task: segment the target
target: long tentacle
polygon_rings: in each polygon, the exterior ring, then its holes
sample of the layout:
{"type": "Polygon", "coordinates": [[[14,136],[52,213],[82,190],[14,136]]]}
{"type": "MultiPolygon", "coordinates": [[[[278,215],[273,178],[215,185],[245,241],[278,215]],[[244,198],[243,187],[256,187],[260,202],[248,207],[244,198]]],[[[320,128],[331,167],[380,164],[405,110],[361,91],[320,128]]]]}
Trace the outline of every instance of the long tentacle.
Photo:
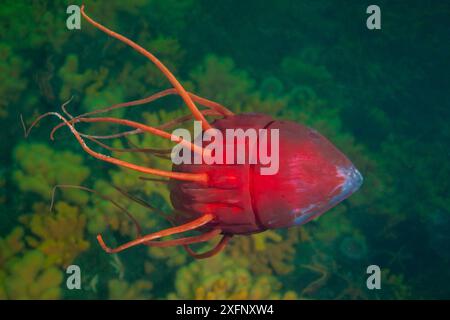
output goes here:
{"type": "Polygon", "coordinates": [[[216,102],[199,96],[192,93],[190,93],[191,97],[197,102],[202,105],[210,108],[221,113],[226,116],[231,116],[235,114],[230,110],[224,106],[216,102]]]}
{"type": "MultiPolygon", "coordinates": [[[[113,123],[131,127],[165,138],[179,143],[186,147],[190,148],[193,151],[202,155],[204,151],[207,152],[203,148],[196,145],[189,141],[183,139],[179,137],[159,129],[139,123],[134,121],[123,119],[108,117],[100,117],[96,118],[81,118],[73,119],[71,123],[84,122],[90,123],[97,122],[102,122],[113,123]]],[[[51,134],[50,138],[53,140],[54,138],[51,134]]],[[[206,156],[210,156],[207,153],[206,156]]]]}
{"type": "Polygon", "coordinates": [[[87,139],[110,151],[115,152],[127,152],[144,153],[153,154],[151,155],[165,159],[170,159],[170,157],[166,155],[171,153],[171,149],[167,149],[145,148],[117,148],[111,147],[102,142],[88,136],[87,139]]]}
{"type": "Polygon", "coordinates": [[[61,105],[61,110],[62,108],[63,113],[71,119],[74,117],[67,111],[66,106],[73,100],[73,96],[70,96],[72,97],[61,105]]]}
{"type": "Polygon", "coordinates": [[[106,252],[111,253],[116,253],[135,246],[149,242],[149,241],[176,234],[196,229],[208,223],[214,219],[214,216],[211,214],[206,214],[192,221],[182,225],[170,228],[149,234],[145,236],[139,237],[137,239],[130,241],[115,248],[111,248],[106,245],[101,235],[97,235],[97,239],[100,245],[106,252]]]}
{"type": "MultiPolygon", "coordinates": [[[[55,195],[57,189],[78,189],[92,193],[105,200],[111,203],[121,211],[126,214],[133,223],[135,225],[137,237],[141,237],[142,229],[140,225],[130,212],[110,197],[103,194],[93,189],[86,187],[77,185],[59,184],[60,185],[55,185],[52,191],[50,210],[53,210],[55,195]]],[[[190,244],[205,242],[212,239],[221,233],[221,229],[214,229],[200,235],[164,241],[150,241],[142,243],[147,246],[162,247],[168,247],[181,245],[186,246],[190,244]]],[[[116,190],[126,197],[144,207],[158,212],[163,218],[167,219],[172,223],[171,219],[143,200],[130,194],[119,187],[113,186],[116,190]]],[[[223,243],[223,237],[221,241],[223,243]]]]}
{"type": "MultiPolygon", "coordinates": [[[[189,114],[169,121],[161,125],[157,126],[157,128],[163,130],[171,128],[184,123],[193,119],[193,115],[189,114]]],[[[202,113],[206,116],[219,116],[222,114],[214,110],[202,110],[202,113]]]]}
{"type": "MultiPolygon", "coordinates": [[[[186,247],[190,255],[196,258],[206,258],[206,253],[210,254],[211,251],[201,254],[194,254],[186,245],[197,243],[206,242],[212,239],[221,233],[221,229],[214,229],[200,235],[163,241],[150,241],[142,243],[143,245],[157,247],[169,247],[181,245],[186,247]]],[[[55,185],[52,191],[50,210],[53,210],[55,195],[57,189],[78,189],[92,193],[105,200],[111,203],[121,211],[126,214],[133,223],[135,225],[137,237],[141,237],[142,229],[140,225],[130,212],[110,197],[103,194],[93,189],[86,187],[77,185],[59,184],[60,185],[55,185]]],[[[171,219],[143,200],[137,197],[131,195],[127,192],[119,187],[113,186],[116,190],[126,197],[144,207],[158,212],[163,218],[167,219],[172,223],[171,219]]],[[[216,248],[224,246],[224,236],[214,250],[218,252],[216,248]]]]}
{"type": "Polygon", "coordinates": [[[163,179],[153,178],[147,177],[143,177],[142,176],[138,177],[140,180],[147,181],[149,181],[163,183],[167,183],[165,184],[169,183],[169,180],[163,179]]]}
{"type": "MultiPolygon", "coordinates": [[[[144,155],[148,157],[150,156],[148,155],[158,157],[163,159],[170,160],[171,159],[172,149],[153,149],[153,151],[147,152],[144,151],[144,155]]],[[[126,141],[128,145],[130,145],[131,148],[129,149],[151,149],[149,148],[140,148],[139,146],[129,139],[125,138],[126,141]]]]}
{"type": "MultiPolygon", "coordinates": [[[[139,134],[145,132],[140,129],[135,129],[133,130],[127,131],[115,134],[107,135],[89,135],[81,133],[79,134],[85,138],[93,138],[99,140],[113,139],[118,138],[125,137],[130,135],[139,134]]],[[[190,120],[193,118],[193,114],[189,114],[184,116],[174,119],[163,124],[155,127],[156,129],[165,130],[190,120]]],[[[218,116],[223,115],[215,110],[201,110],[202,114],[206,116],[218,116]]],[[[50,136],[54,136],[57,130],[66,125],[64,123],[60,123],[54,127],[51,131],[50,136]]],[[[93,114],[91,113],[87,113],[76,117],[72,117],[70,121],[71,123],[75,123],[76,119],[88,116],[93,114]]]]}
{"type": "Polygon", "coordinates": [[[162,247],[168,247],[181,245],[185,245],[203,242],[209,241],[221,233],[221,229],[214,229],[212,230],[207,232],[200,235],[170,240],[160,241],[151,241],[143,243],[143,244],[147,246],[162,247]]]}
{"type": "Polygon", "coordinates": [[[87,15],[84,11],[84,4],[81,7],[81,13],[84,18],[91,24],[95,27],[99,29],[110,36],[115,38],[131,47],[154,63],[166,77],[169,81],[174,87],[177,91],[188,107],[194,115],[196,119],[202,122],[202,128],[205,130],[212,128],[205,118],[201,113],[189,95],[184,88],[172,73],[168,69],[163,63],[152,54],[136,43],[129,39],[107,28],[99,23],[95,21],[87,15]]]}
{"type": "Polygon", "coordinates": [[[197,259],[202,259],[214,256],[224,249],[227,244],[232,237],[232,235],[227,235],[227,234],[222,237],[222,238],[218,244],[212,249],[203,253],[196,253],[186,245],[184,245],[185,250],[189,253],[188,254],[197,259]]]}
{"type": "MultiPolygon", "coordinates": [[[[160,216],[169,222],[173,224],[174,220],[170,217],[166,215],[163,211],[153,206],[146,201],[136,196],[132,195],[123,189],[119,187],[115,186],[112,187],[117,190],[119,192],[124,196],[138,204],[145,208],[149,209],[155,212],[160,216]]],[[[137,236],[141,236],[140,232],[137,236]]]]}
{"type": "Polygon", "coordinates": [[[57,185],[55,185],[52,191],[52,195],[51,199],[50,210],[52,210],[54,205],[55,193],[57,189],[77,189],[86,191],[92,193],[105,200],[110,202],[111,203],[117,208],[127,215],[130,220],[132,221],[135,226],[137,235],[140,236],[141,234],[141,229],[140,225],[130,212],[118,203],[113,199],[93,189],[87,187],[75,185],[61,184],[57,185]]]}
{"type": "MultiPolygon", "coordinates": [[[[156,93],[149,96],[145,98],[123,103],[116,104],[105,108],[99,109],[79,115],[78,117],[85,117],[108,112],[116,109],[142,105],[145,104],[150,103],[166,96],[178,94],[175,88],[170,88],[156,93]]],[[[196,95],[188,92],[189,96],[196,102],[197,102],[201,105],[205,106],[218,113],[225,116],[234,115],[231,111],[222,105],[218,103],[196,95]]],[[[70,115],[65,108],[65,105],[71,101],[69,100],[63,107],[64,112],[68,115],[70,115]]]]}
{"type": "Polygon", "coordinates": [[[27,130],[25,128],[25,135],[27,136],[33,127],[43,118],[52,115],[57,117],[63,121],[68,126],[83,149],[89,154],[95,158],[123,167],[125,167],[142,173],[151,174],[174,179],[188,181],[192,181],[197,182],[206,183],[208,178],[206,174],[198,173],[195,174],[191,173],[186,173],[174,172],[168,171],[145,167],[137,165],[115,158],[96,152],[87,146],[84,140],[70,122],[58,113],[54,112],[49,112],[38,117],[27,130]]]}

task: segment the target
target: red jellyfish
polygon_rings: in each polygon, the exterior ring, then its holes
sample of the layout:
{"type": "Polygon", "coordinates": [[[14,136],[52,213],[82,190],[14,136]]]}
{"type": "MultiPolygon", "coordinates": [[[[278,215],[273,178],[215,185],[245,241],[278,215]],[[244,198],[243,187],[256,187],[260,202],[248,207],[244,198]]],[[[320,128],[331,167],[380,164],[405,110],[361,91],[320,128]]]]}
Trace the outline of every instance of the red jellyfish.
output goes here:
{"type": "MultiPolygon", "coordinates": [[[[174,87],[143,99],[116,105],[103,109],[73,117],[63,109],[69,119],[56,112],[49,112],[36,119],[27,132],[42,118],[49,115],[57,116],[62,122],[52,130],[51,139],[58,128],[67,126],[85,151],[95,158],[143,173],[168,178],[171,202],[178,214],[173,221],[173,227],[142,236],[138,227],[138,238],[114,248],[106,245],[101,235],[96,236],[100,244],[107,253],[116,253],[137,245],[143,245],[164,247],[182,245],[192,257],[201,258],[210,257],[222,250],[233,235],[247,235],[271,229],[284,228],[304,224],[325,212],[352,194],[361,186],[363,178],[349,159],[324,137],[314,130],[290,121],[281,121],[264,114],[236,114],[219,104],[186,91],[173,74],[156,57],[136,43],[96,22],[85,13],[82,5],[81,14],[93,26],[128,45],[154,63],[174,87]],[[199,145],[163,130],[175,125],[193,119],[200,122],[203,131],[214,130],[225,135],[229,129],[242,130],[252,129],[257,132],[266,129],[266,140],[258,136],[256,141],[249,139],[228,139],[220,141],[223,150],[222,161],[232,152],[231,161],[241,156],[237,151],[243,144],[248,150],[258,148],[264,143],[269,150],[278,149],[278,166],[276,174],[262,174],[265,167],[259,156],[252,162],[246,157],[245,161],[208,163],[187,163],[173,164],[172,171],[165,171],[133,164],[92,150],[84,140],[88,140],[109,148],[94,137],[79,132],[74,128],[77,122],[101,122],[118,124],[134,129],[123,133],[104,137],[113,138],[135,133],[149,133],[177,142],[193,154],[202,154],[204,159],[216,155],[204,143],[199,145]],[[119,118],[93,116],[114,109],[146,104],[166,95],[179,95],[190,110],[191,114],[158,127],[152,127],[141,123],[119,118]],[[193,252],[187,245],[208,241],[219,235],[223,236],[213,249],[202,253],[193,252]],[[184,233],[192,230],[198,230],[200,234],[165,240],[160,238],[184,233]],[[204,116],[220,116],[210,124],[204,116]],[[272,140],[273,132],[277,133],[278,140],[272,140]],[[201,111],[196,104],[207,107],[201,111]]],[[[138,152],[144,151],[136,148],[127,150],[138,152]]]]}

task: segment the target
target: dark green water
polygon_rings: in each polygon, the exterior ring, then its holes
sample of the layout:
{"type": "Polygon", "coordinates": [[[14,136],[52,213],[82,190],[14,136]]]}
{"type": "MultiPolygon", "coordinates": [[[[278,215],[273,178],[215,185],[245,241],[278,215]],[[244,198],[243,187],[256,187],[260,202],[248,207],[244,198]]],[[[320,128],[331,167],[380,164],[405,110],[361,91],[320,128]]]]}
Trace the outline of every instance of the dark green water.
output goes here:
{"type": "MultiPolygon", "coordinates": [[[[84,153],[67,128],[60,129],[52,142],[48,133],[59,121],[55,118],[44,119],[25,140],[19,116],[29,125],[41,113],[60,110],[62,104],[72,98],[66,109],[74,115],[147,96],[171,86],[158,70],[136,52],[81,21],[81,30],[67,30],[65,1],[6,1],[0,7],[0,124],[2,131],[0,184],[2,188],[0,220],[0,299],[101,299],[232,298],[247,299],[450,299],[450,125],[449,76],[450,30],[448,1],[376,1],[381,10],[381,30],[368,30],[366,9],[372,1],[142,1],[86,1],[86,11],[91,17],[139,43],[160,58],[188,90],[218,102],[237,112],[261,112],[311,126],[326,136],[355,163],[365,177],[364,185],[358,192],[316,220],[301,227],[233,238],[229,246],[217,257],[196,262],[180,248],[134,248],[113,256],[102,251],[95,238],[99,232],[112,247],[135,238],[134,226],[118,208],[97,195],[78,190],[56,190],[54,210],[49,211],[53,186],[60,184],[84,185],[112,198],[134,215],[148,233],[171,226],[158,213],[172,214],[166,185],[140,180],[138,174],[98,161],[84,153]],[[78,265],[81,271],[81,289],[69,290],[66,285],[68,265],[78,265]],[[368,265],[381,267],[381,289],[369,290],[366,285],[368,265]],[[146,200],[155,210],[142,207],[120,194],[113,185],[146,200]]],[[[186,114],[188,110],[178,98],[168,97],[152,104],[112,112],[113,116],[126,118],[155,126],[186,114]]],[[[170,143],[147,135],[105,142],[114,147],[170,147],[170,143]]],[[[147,154],[111,152],[113,156],[146,166],[170,170],[170,162],[147,154]]],[[[103,135],[121,132],[122,128],[107,123],[77,126],[81,132],[103,135]]]]}

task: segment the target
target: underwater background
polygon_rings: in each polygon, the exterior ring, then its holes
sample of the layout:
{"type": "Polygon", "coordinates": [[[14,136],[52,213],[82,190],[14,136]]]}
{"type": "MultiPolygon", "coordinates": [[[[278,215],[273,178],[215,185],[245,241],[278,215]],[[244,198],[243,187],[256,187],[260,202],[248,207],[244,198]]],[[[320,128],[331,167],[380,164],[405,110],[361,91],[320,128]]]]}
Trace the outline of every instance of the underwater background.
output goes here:
{"type": "MultiPolygon", "coordinates": [[[[365,178],[362,188],[338,206],[304,226],[233,238],[225,251],[212,259],[194,260],[181,248],[159,248],[137,247],[119,254],[105,254],[94,237],[101,232],[112,246],[135,238],[135,229],[129,219],[108,201],[80,190],[57,190],[53,210],[49,210],[53,186],[60,184],[84,185],[115,199],[134,215],[148,233],[170,226],[159,214],[121,196],[114,185],[149,202],[158,211],[171,214],[168,188],[163,184],[139,179],[139,174],[98,161],[85,154],[67,128],[58,131],[53,142],[48,135],[58,119],[44,119],[25,140],[19,114],[28,125],[41,113],[59,111],[62,104],[72,98],[66,109],[76,115],[121,102],[142,98],[171,86],[153,64],[126,46],[82,21],[82,30],[66,29],[66,8],[73,2],[4,0],[0,8],[0,124],[1,128],[0,299],[450,299],[450,61],[450,5],[448,1],[331,1],[183,0],[85,1],[87,13],[102,24],[134,40],[161,59],[188,90],[227,106],[234,112],[260,112],[305,124],[324,134],[353,161],[365,178]],[[73,263],[82,268],[82,290],[68,290],[66,268],[73,263]],[[382,30],[368,30],[366,8],[373,3],[381,7],[382,30]],[[381,290],[367,290],[367,267],[371,264],[381,266],[381,290]]],[[[171,97],[143,106],[113,112],[117,115],[152,125],[161,124],[189,112],[178,97],[171,97]]],[[[139,164],[170,170],[171,162],[144,154],[111,152],[114,156],[139,164]]],[[[130,138],[132,145],[168,148],[171,142],[145,135],[130,138]]],[[[120,133],[120,127],[107,125],[84,126],[83,132],[103,134],[120,133]]],[[[115,139],[111,146],[118,148],[129,146],[125,140],[115,139]]]]}

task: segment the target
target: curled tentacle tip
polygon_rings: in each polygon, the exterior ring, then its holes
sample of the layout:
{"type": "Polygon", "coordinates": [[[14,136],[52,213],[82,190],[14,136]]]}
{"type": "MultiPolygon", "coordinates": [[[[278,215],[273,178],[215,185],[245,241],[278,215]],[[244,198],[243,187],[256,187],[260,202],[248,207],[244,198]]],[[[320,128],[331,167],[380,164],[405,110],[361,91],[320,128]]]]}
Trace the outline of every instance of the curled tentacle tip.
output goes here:
{"type": "Polygon", "coordinates": [[[55,196],[56,190],[59,186],[60,185],[55,185],[52,190],[51,197],[51,201],[49,209],[50,212],[54,212],[53,211],[55,200],[55,196]]]}
{"type": "Polygon", "coordinates": [[[49,208],[49,212],[53,212],[54,204],[54,202],[52,201],[49,208]]]}
{"type": "Polygon", "coordinates": [[[52,131],[49,136],[51,141],[54,141],[54,131],[52,131]]]}
{"type": "Polygon", "coordinates": [[[23,115],[21,113],[20,115],[20,120],[22,127],[24,131],[24,137],[27,138],[28,138],[28,133],[25,123],[23,119],[23,115]]]}
{"type": "Polygon", "coordinates": [[[98,234],[96,238],[97,238],[97,240],[104,251],[108,253],[113,253],[113,250],[106,245],[101,235],[102,234],[98,234]]]}

